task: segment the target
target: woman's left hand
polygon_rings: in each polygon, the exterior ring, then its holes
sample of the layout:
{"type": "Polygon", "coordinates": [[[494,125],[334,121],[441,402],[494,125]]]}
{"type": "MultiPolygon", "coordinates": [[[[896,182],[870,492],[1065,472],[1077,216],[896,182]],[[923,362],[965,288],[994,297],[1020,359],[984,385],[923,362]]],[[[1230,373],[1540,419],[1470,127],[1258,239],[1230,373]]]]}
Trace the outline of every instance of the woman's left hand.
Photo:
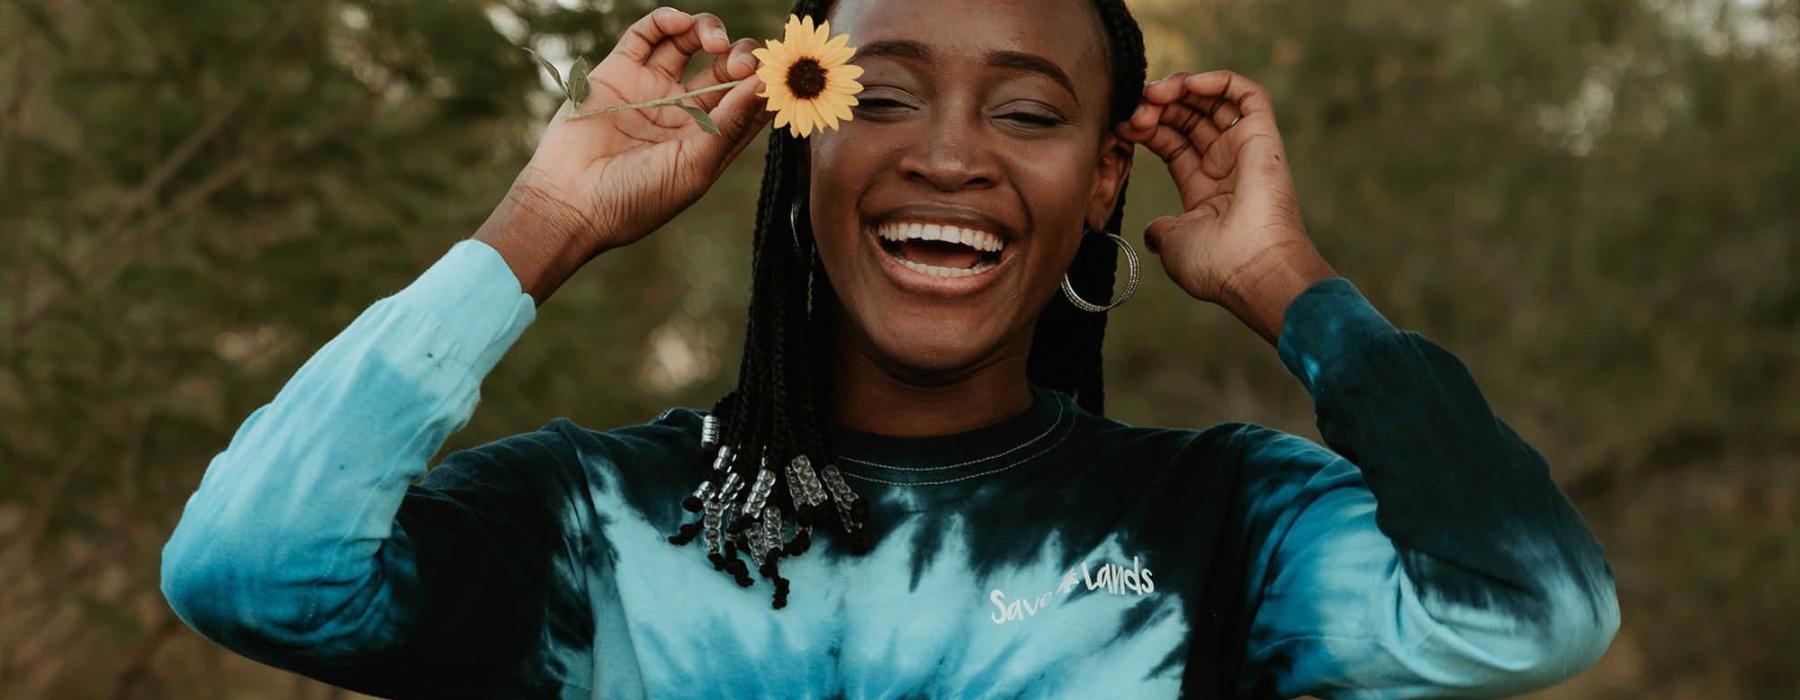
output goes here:
{"type": "Polygon", "coordinates": [[[1223,305],[1271,342],[1277,341],[1287,304],[1313,283],[1336,275],[1308,238],[1268,91],[1251,80],[1226,70],[1197,74],[1176,73],[1145,86],[1142,102],[1129,120],[1116,126],[1119,137],[1146,146],[1165,161],[1178,188],[1185,214],[1159,217],[1145,231],[1146,244],[1160,257],[1169,276],[1191,296],[1223,305]]]}

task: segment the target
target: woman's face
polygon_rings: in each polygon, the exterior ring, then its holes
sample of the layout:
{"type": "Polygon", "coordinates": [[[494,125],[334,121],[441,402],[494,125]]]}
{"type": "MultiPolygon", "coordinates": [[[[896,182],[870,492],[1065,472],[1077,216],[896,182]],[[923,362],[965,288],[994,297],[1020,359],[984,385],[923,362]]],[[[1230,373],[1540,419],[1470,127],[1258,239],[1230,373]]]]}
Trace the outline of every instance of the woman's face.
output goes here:
{"type": "Polygon", "coordinates": [[[842,343],[913,382],[945,383],[1009,357],[1020,359],[1028,352],[1033,323],[1073,258],[1084,226],[1103,227],[1129,163],[1130,147],[1112,135],[1108,118],[1109,72],[1095,11],[1085,0],[840,0],[829,15],[834,33],[847,32],[858,49],[855,61],[865,69],[854,121],[809,139],[812,223],[823,264],[843,306],[842,343]]]}

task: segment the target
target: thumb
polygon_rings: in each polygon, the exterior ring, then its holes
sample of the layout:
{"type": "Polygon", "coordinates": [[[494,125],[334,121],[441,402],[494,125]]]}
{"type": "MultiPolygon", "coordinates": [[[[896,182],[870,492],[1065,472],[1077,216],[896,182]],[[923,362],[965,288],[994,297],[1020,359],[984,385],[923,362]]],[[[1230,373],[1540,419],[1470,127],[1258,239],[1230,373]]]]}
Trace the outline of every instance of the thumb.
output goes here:
{"type": "Polygon", "coordinates": [[[1165,240],[1179,224],[1178,217],[1164,215],[1153,220],[1145,227],[1144,236],[1147,247],[1152,253],[1160,255],[1165,240]]]}
{"type": "Polygon", "coordinates": [[[758,77],[753,75],[730,89],[709,114],[721,133],[717,135],[702,134],[701,151],[709,161],[717,163],[721,169],[729,163],[769,121],[773,115],[765,109],[766,99],[755,95],[764,85],[758,77]]]}

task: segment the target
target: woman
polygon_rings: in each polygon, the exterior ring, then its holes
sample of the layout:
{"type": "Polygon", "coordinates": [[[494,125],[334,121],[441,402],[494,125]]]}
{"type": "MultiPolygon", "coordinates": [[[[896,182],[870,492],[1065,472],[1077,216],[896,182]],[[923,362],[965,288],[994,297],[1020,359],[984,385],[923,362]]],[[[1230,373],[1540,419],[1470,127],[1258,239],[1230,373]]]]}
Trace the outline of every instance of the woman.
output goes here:
{"type": "MultiPolygon", "coordinates": [[[[530,164],[490,219],[398,295],[379,301],[314,356],[213,462],[164,553],[164,591],[180,616],[203,634],[250,657],[368,693],[417,697],[928,696],[1387,696],[1508,694],[1546,685],[1591,665],[1619,624],[1612,577],[1601,550],[1533,450],[1493,415],[1464,367],[1440,347],[1393,327],[1323,261],[1306,236],[1268,94],[1249,79],[1224,72],[1174,75],[1146,86],[1139,29],[1118,0],[1000,3],[975,0],[803,0],[795,11],[855,36],[864,85],[853,121],[805,141],[773,135],[756,220],[754,291],[738,389],[712,412],[672,409],[649,424],[599,433],[559,419],[539,430],[450,455],[417,486],[427,460],[472,414],[480,382],[556,288],[590,258],[650,234],[698,197],[770,118],[759,91],[815,87],[748,80],[703,102],[723,133],[712,137],[673,113],[625,112],[551,124],[530,164]],[[1244,423],[1197,431],[1137,428],[1103,418],[1099,350],[1112,288],[1124,185],[1135,144],[1165,159],[1188,211],[1151,222],[1145,239],[1173,281],[1197,299],[1222,305],[1268,341],[1312,395],[1327,448],[1244,423]]],[[[751,77],[758,60],[713,17],[660,9],[637,22],[589,78],[591,108],[751,77]],[[687,86],[678,83],[689,57],[702,50],[722,59],[687,86]]]]}

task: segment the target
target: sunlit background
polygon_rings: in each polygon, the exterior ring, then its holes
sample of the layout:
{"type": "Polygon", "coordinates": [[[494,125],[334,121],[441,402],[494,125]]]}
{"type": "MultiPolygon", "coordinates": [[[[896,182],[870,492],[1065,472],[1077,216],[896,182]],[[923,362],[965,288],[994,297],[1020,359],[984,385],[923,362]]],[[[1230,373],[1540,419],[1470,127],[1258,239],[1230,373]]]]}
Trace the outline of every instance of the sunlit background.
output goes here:
{"type": "MultiPolygon", "coordinates": [[[[1431,336],[1468,363],[1500,415],[1543,451],[1603,542],[1617,571],[1625,625],[1601,664],[1545,698],[1793,698],[1800,689],[1800,507],[1800,64],[1800,0],[1139,0],[1155,76],[1178,69],[1236,68],[1272,88],[1312,234],[1327,257],[1396,322],[1431,336]]],[[[648,8],[636,2],[488,1],[11,0],[0,4],[0,696],[8,698],[315,698],[337,691],[239,658],[199,638],[175,619],[157,591],[158,552],[209,459],[305,358],[375,299],[397,290],[480,222],[520,167],[554,103],[550,85],[519,46],[533,45],[558,62],[605,55],[618,31],[648,8]]],[[[668,405],[707,406],[732,383],[748,282],[748,221],[761,168],[759,145],[695,208],[646,242],[601,258],[563,289],[488,381],[477,416],[445,449],[458,449],[568,417],[593,428],[643,422],[668,405]]],[[[1240,418],[1314,436],[1308,398],[1262,341],[1220,309],[1187,299],[1151,265],[1143,293],[1113,316],[1107,348],[1110,412],[1127,422],[1195,427],[1240,418]]],[[[1172,185],[1152,155],[1139,153],[1126,234],[1176,207],[1172,185]]],[[[677,2],[720,14],[736,34],[774,37],[786,5],[742,2],[677,2]]]]}

